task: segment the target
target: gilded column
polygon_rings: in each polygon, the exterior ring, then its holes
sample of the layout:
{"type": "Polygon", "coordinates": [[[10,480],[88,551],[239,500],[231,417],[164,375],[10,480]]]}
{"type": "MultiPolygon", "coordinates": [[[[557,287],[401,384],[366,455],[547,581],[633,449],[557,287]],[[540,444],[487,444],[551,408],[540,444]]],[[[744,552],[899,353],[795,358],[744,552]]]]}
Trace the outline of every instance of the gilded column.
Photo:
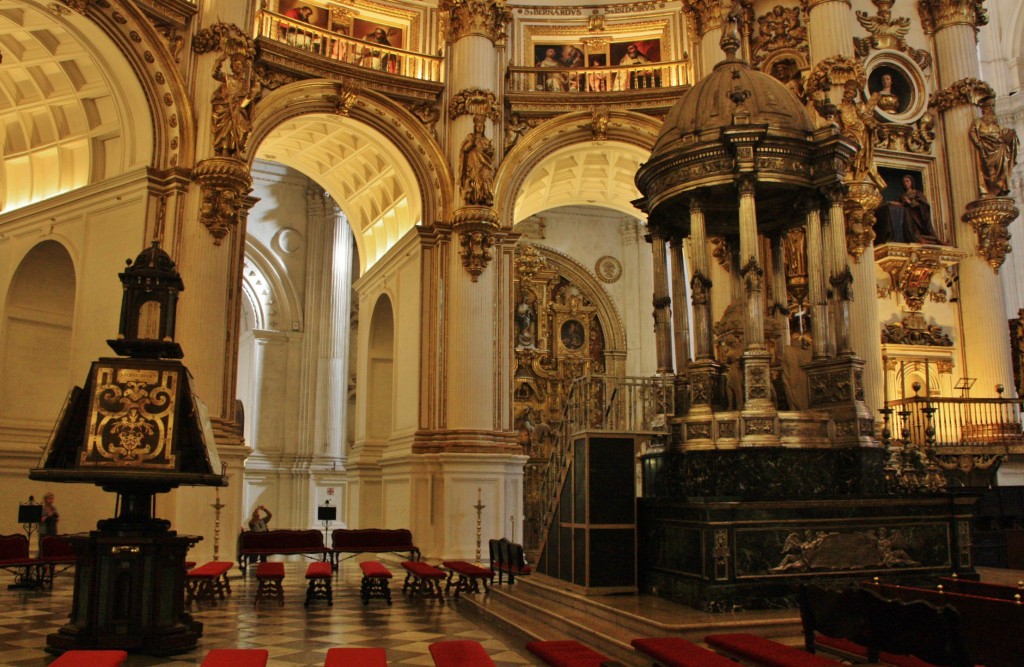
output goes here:
{"type": "Polygon", "coordinates": [[[808,297],[811,309],[811,322],[813,342],[813,360],[826,359],[828,348],[828,315],[825,284],[826,274],[822,269],[825,265],[823,255],[820,210],[815,200],[809,199],[804,206],[806,225],[806,247],[808,274],[808,297]]]}
{"type": "Polygon", "coordinates": [[[665,239],[658,233],[653,231],[646,239],[651,244],[653,256],[653,271],[654,279],[653,310],[658,374],[670,374],[674,372],[672,357],[672,344],[671,301],[667,271],[667,260],[665,244],[665,239]]]}
{"type": "Polygon", "coordinates": [[[672,294],[677,306],[672,311],[673,323],[673,337],[676,365],[679,373],[682,374],[691,359],[690,352],[689,325],[688,309],[686,298],[684,244],[682,237],[676,236],[670,240],[672,294]]]}
{"type": "Polygon", "coordinates": [[[848,356],[853,353],[850,343],[849,329],[850,325],[850,304],[853,294],[853,277],[848,265],[845,223],[843,208],[844,193],[840,187],[835,187],[828,193],[829,201],[828,225],[825,237],[826,251],[829,261],[829,285],[831,290],[832,318],[832,335],[835,356],[848,356]]]}
{"type": "Polygon", "coordinates": [[[708,277],[709,267],[705,220],[700,197],[693,197],[690,201],[690,248],[692,253],[693,275],[691,282],[691,295],[694,312],[695,360],[708,360],[713,358],[713,345],[711,321],[711,301],[710,296],[712,285],[708,277]]]}
{"type": "MultiPolygon", "coordinates": [[[[977,28],[988,21],[981,0],[920,0],[918,6],[925,32],[934,34],[937,75],[941,90],[934,94],[929,104],[941,113],[947,164],[961,166],[950,185],[953,215],[967,224],[955,225],[957,248],[969,254],[959,263],[960,308],[962,313],[962,340],[956,341],[964,353],[963,376],[977,378],[972,397],[994,397],[994,385],[1012,386],[1012,364],[1008,346],[987,344],[994,332],[1006,329],[1006,305],[996,272],[1008,248],[1007,225],[1018,215],[1014,203],[1000,187],[989,188],[980,167],[978,147],[972,142],[985,122],[985,105],[994,101],[994,93],[988,84],[979,80],[980,75],[976,39],[977,28]]],[[[998,133],[994,119],[987,129],[998,133]]]]}
{"type": "Polygon", "coordinates": [[[745,350],[764,350],[763,291],[764,270],[761,265],[757,228],[755,200],[755,187],[752,178],[746,177],[740,181],[739,190],[740,263],[745,295],[746,309],[744,325],[745,343],[745,350]]]}
{"type": "Polygon", "coordinates": [[[696,73],[696,81],[710,73],[714,67],[723,57],[719,44],[724,22],[734,4],[732,0],[694,0],[682,4],[689,34],[694,45],[696,73]]]}
{"type": "Polygon", "coordinates": [[[808,39],[810,51],[810,60],[812,65],[832,56],[852,57],[854,53],[851,8],[851,0],[800,0],[808,16],[808,39]]]}

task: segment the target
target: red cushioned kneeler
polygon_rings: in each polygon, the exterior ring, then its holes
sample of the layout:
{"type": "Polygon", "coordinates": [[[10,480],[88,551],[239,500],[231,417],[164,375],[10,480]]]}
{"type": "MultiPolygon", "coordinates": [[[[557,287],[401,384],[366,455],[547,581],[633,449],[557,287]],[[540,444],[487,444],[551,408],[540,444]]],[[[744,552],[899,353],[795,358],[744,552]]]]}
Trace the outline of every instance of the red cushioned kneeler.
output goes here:
{"type": "Polygon", "coordinates": [[[638,638],[631,641],[632,646],[639,651],[653,658],[666,667],[738,667],[736,662],[698,645],[678,637],[665,637],[663,638],[638,638]]]}
{"type": "Polygon", "coordinates": [[[742,657],[747,657],[766,667],[843,667],[841,663],[757,636],[743,633],[725,633],[705,636],[704,640],[708,645],[742,657]]]}
{"type": "Polygon", "coordinates": [[[575,640],[559,640],[557,641],[536,641],[527,643],[526,648],[552,667],[600,667],[602,663],[611,661],[611,659],[605,656],[575,640]]]}
{"type": "Polygon", "coordinates": [[[386,650],[382,648],[345,647],[343,648],[332,648],[328,650],[324,667],[387,667],[386,650]]]}
{"type": "Polygon", "coordinates": [[[49,665],[59,667],[119,667],[127,659],[127,652],[119,650],[71,650],[64,653],[49,665]]]}
{"type": "Polygon", "coordinates": [[[202,667],[265,667],[268,661],[269,652],[265,649],[211,649],[202,663],[202,667]]]}
{"type": "Polygon", "coordinates": [[[479,642],[470,640],[452,640],[432,643],[428,646],[436,667],[494,667],[495,664],[479,642]]]}

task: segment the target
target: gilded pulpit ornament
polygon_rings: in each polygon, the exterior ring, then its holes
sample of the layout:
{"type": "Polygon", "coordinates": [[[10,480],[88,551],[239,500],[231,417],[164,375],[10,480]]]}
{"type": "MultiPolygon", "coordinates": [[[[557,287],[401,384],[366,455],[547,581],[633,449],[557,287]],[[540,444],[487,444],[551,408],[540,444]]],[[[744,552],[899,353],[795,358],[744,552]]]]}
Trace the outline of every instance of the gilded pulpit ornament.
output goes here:
{"type": "Polygon", "coordinates": [[[985,0],[918,0],[918,10],[924,32],[929,35],[945,28],[957,25],[970,25],[976,29],[988,24],[988,16],[983,4],[985,0]]]}
{"type": "Polygon", "coordinates": [[[453,43],[465,36],[476,34],[486,37],[496,44],[504,42],[507,36],[506,29],[512,18],[511,12],[506,6],[504,0],[441,0],[438,7],[441,33],[448,43],[453,43]]]}
{"type": "Polygon", "coordinates": [[[856,10],[856,16],[859,23],[871,36],[866,38],[853,38],[858,55],[865,56],[873,49],[887,49],[900,51],[906,53],[923,69],[930,67],[932,60],[931,55],[926,51],[909,47],[905,38],[910,29],[911,21],[906,17],[893,18],[891,10],[895,0],[871,0],[878,10],[874,17],[864,11],[856,10]]]}

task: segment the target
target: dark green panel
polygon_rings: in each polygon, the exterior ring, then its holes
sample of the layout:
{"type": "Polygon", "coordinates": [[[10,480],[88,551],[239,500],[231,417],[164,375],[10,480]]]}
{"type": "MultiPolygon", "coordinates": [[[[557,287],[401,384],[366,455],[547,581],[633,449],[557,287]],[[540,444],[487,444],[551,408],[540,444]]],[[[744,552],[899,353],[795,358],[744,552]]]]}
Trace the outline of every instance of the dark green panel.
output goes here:
{"type": "Polygon", "coordinates": [[[574,569],[572,582],[580,586],[586,586],[586,541],[587,531],[581,528],[579,529],[573,529],[573,563],[574,569]]]}
{"type": "Polygon", "coordinates": [[[574,503],[573,522],[581,524],[586,522],[586,473],[588,465],[587,460],[587,438],[579,438],[574,443],[574,468],[572,476],[574,487],[573,493],[574,503]]]}
{"type": "Polygon", "coordinates": [[[634,441],[630,438],[590,438],[588,467],[590,476],[590,524],[633,524],[635,516],[634,463],[634,441]]]}
{"type": "Polygon", "coordinates": [[[632,529],[595,529],[590,531],[590,556],[591,568],[589,585],[593,587],[620,586],[635,586],[635,566],[634,535],[632,529]]]}
{"type": "Polygon", "coordinates": [[[572,569],[572,559],[573,555],[572,548],[572,529],[563,527],[559,529],[560,549],[558,563],[558,578],[566,581],[570,581],[572,569]]]}

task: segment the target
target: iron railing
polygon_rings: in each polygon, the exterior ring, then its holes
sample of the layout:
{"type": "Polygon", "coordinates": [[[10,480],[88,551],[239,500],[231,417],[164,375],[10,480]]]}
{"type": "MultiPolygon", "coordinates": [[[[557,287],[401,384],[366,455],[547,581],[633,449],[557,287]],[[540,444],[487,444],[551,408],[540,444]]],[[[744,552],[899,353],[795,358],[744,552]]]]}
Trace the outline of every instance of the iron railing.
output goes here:
{"type": "Polygon", "coordinates": [[[934,448],[958,448],[975,449],[979,447],[1003,447],[1007,453],[1014,448],[1024,447],[1024,432],[1022,428],[1022,413],[1024,409],[1024,399],[982,398],[949,398],[916,396],[890,402],[887,407],[892,410],[890,429],[893,437],[903,437],[903,432],[913,445],[934,448]]]}
{"type": "Polygon", "coordinates": [[[264,9],[259,14],[257,20],[258,36],[276,41],[340,62],[397,75],[434,82],[440,82],[442,73],[442,58],[431,56],[358,39],[311,25],[264,9]]]}
{"type": "Polygon", "coordinates": [[[691,84],[691,64],[688,60],[644,64],[639,66],[561,68],[549,67],[508,67],[508,93],[534,92],[559,93],[601,93],[611,91],[631,91],[685,86],[691,84]]]}
{"type": "Polygon", "coordinates": [[[673,378],[649,377],[621,377],[597,375],[588,375],[576,379],[571,385],[562,414],[561,427],[556,434],[547,463],[539,476],[539,488],[536,495],[543,515],[539,522],[537,554],[543,551],[551,523],[556,516],[561,492],[573,455],[573,438],[583,433],[623,433],[633,435],[667,435],[670,427],[669,422],[674,413],[675,391],[673,378]]]}

